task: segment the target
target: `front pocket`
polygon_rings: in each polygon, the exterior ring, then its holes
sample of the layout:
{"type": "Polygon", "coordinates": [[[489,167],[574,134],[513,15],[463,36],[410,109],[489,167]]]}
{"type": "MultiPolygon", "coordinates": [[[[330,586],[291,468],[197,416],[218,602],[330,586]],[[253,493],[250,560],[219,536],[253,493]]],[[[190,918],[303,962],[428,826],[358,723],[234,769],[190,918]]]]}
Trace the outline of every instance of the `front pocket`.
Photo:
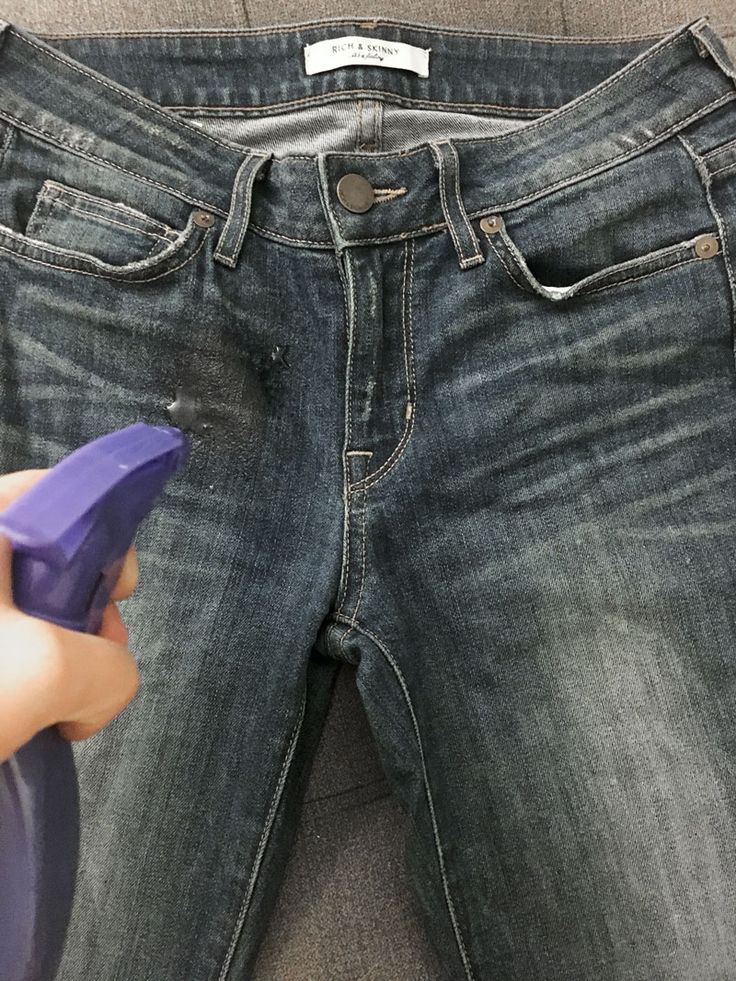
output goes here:
{"type": "Polygon", "coordinates": [[[143,260],[166,248],[168,244],[178,238],[176,230],[121,202],[115,202],[53,180],[46,180],[36,198],[35,204],[25,228],[25,233],[28,237],[46,244],[76,251],[113,265],[122,265],[143,260]]]}
{"type": "MultiPolygon", "coordinates": [[[[178,270],[197,255],[204,245],[215,219],[209,212],[193,209],[183,229],[172,229],[152,245],[147,241],[143,248],[151,250],[139,258],[126,258],[122,263],[108,261],[78,250],[74,246],[78,243],[72,242],[67,246],[49,243],[0,224],[0,254],[14,257],[42,266],[66,272],[131,283],[155,280],[178,270]]],[[[46,234],[44,229],[37,234],[46,234]]]]}
{"type": "Polygon", "coordinates": [[[519,288],[556,302],[622,287],[626,284],[639,280],[690,262],[703,261],[718,255],[721,249],[717,231],[706,231],[680,242],[657,249],[635,258],[617,263],[587,276],[571,284],[560,286],[541,282],[530,267],[524,256],[509,234],[502,216],[494,213],[481,219],[480,226],[492,251],[496,256],[508,275],[519,288]]]}

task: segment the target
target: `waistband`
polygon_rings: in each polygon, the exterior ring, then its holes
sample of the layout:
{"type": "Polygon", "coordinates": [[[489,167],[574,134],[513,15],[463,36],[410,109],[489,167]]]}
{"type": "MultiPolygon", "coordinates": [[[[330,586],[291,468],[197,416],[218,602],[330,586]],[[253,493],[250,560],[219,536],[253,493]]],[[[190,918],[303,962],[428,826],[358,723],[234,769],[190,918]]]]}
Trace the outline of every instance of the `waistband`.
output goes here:
{"type": "MultiPolygon", "coordinates": [[[[705,15],[664,34],[606,40],[471,32],[395,20],[328,19],[261,29],[38,36],[0,20],[0,118],[68,150],[127,173],[233,222],[236,209],[244,209],[252,226],[261,233],[301,247],[340,249],[348,246],[392,241],[450,228],[465,266],[476,261],[468,218],[508,210],[640,153],[736,96],[736,67],[705,15]],[[339,98],[366,97],[410,108],[447,109],[527,120],[523,127],[492,136],[423,143],[396,152],[336,151],[274,156],[207,134],[173,110],[177,107],[214,107],[243,114],[286,113],[339,98]],[[368,65],[351,65],[309,76],[304,72],[302,48],[323,38],[370,31],[380,38],[431,49],[430,76],[368,65]],[[403,194],[359,214],[345,209],[337,197],[337,182],[347,173],[360,173],[375,188],[402,187],[403,194]]],[[[242,226],[234,237],[242,243],[242,226]]]]}

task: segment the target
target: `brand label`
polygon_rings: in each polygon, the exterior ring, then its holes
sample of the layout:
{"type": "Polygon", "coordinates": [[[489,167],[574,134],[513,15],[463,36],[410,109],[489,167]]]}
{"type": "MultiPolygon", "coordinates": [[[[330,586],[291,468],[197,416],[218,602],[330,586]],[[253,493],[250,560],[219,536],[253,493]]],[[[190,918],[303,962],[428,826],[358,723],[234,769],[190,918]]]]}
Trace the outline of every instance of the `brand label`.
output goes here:
{"type": "Polygon", "coordinates": [[[344,36],[336,38],[323,40],[304,47],[305,68],[306,74],[310,75],[351,64],[364,64],[390,68],[397,68],[411,71],[422,77],[427,77],[429,73],[429,49],[420,48],[403,42],[386,40],[372,37],[352,36],[344,36]]]}

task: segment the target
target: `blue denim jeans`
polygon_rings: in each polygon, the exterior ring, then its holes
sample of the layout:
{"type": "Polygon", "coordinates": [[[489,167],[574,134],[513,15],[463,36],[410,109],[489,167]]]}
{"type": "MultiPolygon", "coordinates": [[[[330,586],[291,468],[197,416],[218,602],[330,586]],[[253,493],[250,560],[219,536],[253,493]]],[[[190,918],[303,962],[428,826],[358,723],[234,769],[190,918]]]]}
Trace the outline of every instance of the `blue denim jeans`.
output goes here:
{"type": "Polygon", "coordinates": [[[719,981],[736,978],[736,278],[736,67],[705,16],[661,36],[599,41],[504,35],[388,20],[326,20],[261,29],[37,37],[4,23],[0,53],[0,457],[3,472],[52,465],[84,442],[137,421],[180,425],[191,434],[191,457],[139,530],[140,585],[122,607],[143,679],[136,700],[102,733],[74,747],[82,789],[82,868],[58,981],[241,981],[249,977],[289,849],[304,784],[339,664],[356,665],[358,687],[392,787],[410,819],[407,858],[417,903],[448,980],[475,981],[719,981]],[[429,49],[429,74],[370,60],[306,74],[304,44],[353,35],[429,49]]]}

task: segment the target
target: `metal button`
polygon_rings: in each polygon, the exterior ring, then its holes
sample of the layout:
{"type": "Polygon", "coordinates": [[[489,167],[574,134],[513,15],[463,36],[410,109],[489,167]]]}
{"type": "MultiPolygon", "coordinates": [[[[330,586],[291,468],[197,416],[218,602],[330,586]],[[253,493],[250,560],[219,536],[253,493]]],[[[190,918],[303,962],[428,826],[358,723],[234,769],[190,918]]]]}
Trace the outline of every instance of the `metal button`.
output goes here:
{"type": "Polygon", "coordinates": [[[339,180],[336,187],[337,196],[340,202],[347,210],[357,213],[365,212],[370,209],[374,202],[375,196],[374,189],[368,180],[360,174],[354,173],[349,173],[342,176],[339,180]]]}
{"type": "Polygon", "coordinates": [[[695,251],[698,256],[702,258],[706,258],[715,255],[719,252],[719,242],[718,237],[712,234],[704,234],[696,238],[694,245],[695,251]]]}
{"type": "Polygon", "coordinates": [[[213,226],[215,219],[213,214],[202,210],[199,210],[194,212],[194,222],[197,226],[207,228],[213,226]]]}
{"type": "Polygon", "coordinates": [[[490,215],[482,218],[480,222],[480,228],[485,232],[491,234],[499,233],[503,225],[503,218],[499,215],[490,215]]]}

